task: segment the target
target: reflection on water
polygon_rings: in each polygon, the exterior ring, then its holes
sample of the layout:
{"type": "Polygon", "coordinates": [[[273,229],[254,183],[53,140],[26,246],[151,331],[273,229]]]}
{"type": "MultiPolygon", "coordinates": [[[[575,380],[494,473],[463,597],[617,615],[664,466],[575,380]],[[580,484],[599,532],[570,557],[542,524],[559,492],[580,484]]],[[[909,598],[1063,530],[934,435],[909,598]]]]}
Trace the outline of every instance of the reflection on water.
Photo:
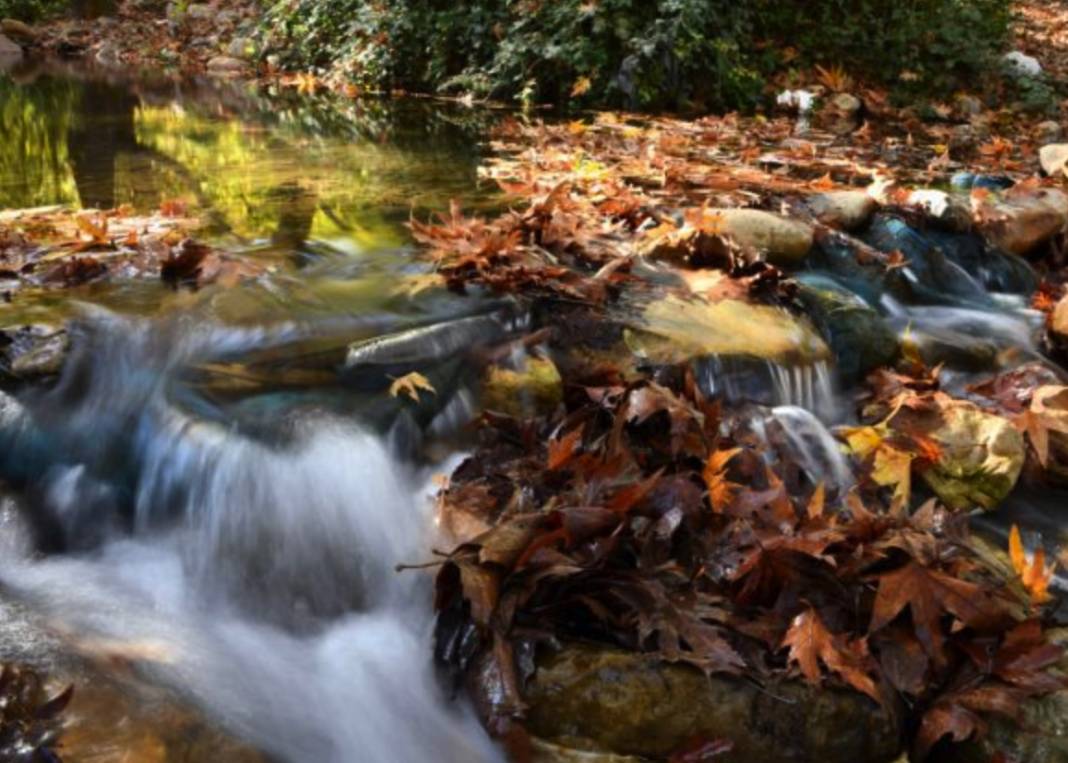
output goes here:
{"type": "Polygon", "coordinates": [[[128,204],[140,211],[152,211],[166,201],[180,200],[209,220],[213,233],[229,232],[246,241],[270,240],[279,246],[297,246],[310,238],[360,250],[406,241],[402,225],[414,207],[420,213],[442,208],[451,197],[476,201],[476,142],[482,117],[471,111],[447,111],[411,103],[302,100],[258,94],[233,84],[79,80],[49,71],[31,71],[0,76],[0,112],[5,130],[0,134],[0,207],[15,208],[62,203],[105,209],[128,204]]]}
{"type": "MultiPolygon", "coordinates": [[[[31,69],[0,77],[0,208],[60,204],[91,209],[132,205],[140,213],[175,204],[201,219],[200,237],[261,262],[265,275],[237,287],[175,292],[155,278],[114,279],[65,290],[23,288],[0,304],[0,327],[82,316],[70,329],[73,348],[60,380],[48,390],[23,390],[20,401],[0,396],[0,493],[14,484],[29,506],[32,531],[6,532],[0,520],[0,549],[33,543],[41,553],[0,554],[0,604],[14,594],[76,643],[102,644],[137,663],[141,675],[180,694],[225,730],[281,761],[493,761],[497,754],[470,714],[446,702],[430,662],[430,590],[426,575],[396,575],[395,564],[423,559],[433,543],[424,469],[398,460],[375,425],[402,410],[382,389],[362,393],[338,374],[349,342],[474,311],[476,300],[458,300],[413,256],[404,222],[458,198],[468,207],[498,202],[477,187],[476,164],[484,114],[409,104],[298,99],[205,82],[119,82],[31,69]]],[[[241,760],[226,752],[197,753],[214,740],[181,719],[156,725],[121,712],[99,717],[132,733],[67,734],[73,760],[241,760]],[[194,752],[171,753],[171,736],[194,752]]],[[[444,401],[449,379],[434,379],[444,401]]],[[[19,657],[0,642],[0,659],[19,657]]]]}

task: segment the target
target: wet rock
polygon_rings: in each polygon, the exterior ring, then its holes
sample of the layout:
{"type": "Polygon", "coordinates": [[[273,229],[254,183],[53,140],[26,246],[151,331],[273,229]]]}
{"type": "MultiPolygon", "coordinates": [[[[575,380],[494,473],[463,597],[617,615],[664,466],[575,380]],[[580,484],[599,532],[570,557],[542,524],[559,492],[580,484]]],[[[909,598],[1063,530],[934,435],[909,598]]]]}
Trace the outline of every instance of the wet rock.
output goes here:
{"type": "MultiPolygon", "coordinates": [[[[949,748],[935,750],[946,763],[985,763],[998,760],[1044,763],[1068,763],[1068,691],[1059,691],[1044,697],[1028,699],[1019,704],[1020,718],[1017,723],[992,714],[987,717],[988,731],[986,735],[949,748]]],[[[1068,630],[1062,628],[1050,632],[1050,640],[1063,646],[1068,646],[1068,630]]],[[[1068,674],[1068,663],[1064,659],[1055,669],[1062,674],[1068,674]]]]}
{"type": "Polygon", "coordinates": [[[979,228],[994,244],[1008,252],[1021,256],[1030,253],[1062,232],[1068,224],[1068,195],[1056,189],[1042,188],[1008,192],[1002,200],[988,200],[979,204],[976,212],[979,228]]]}
{"type": "Polygon", "coordinates": [[[31,27],[22,21],[6,18],[0,21],[0,31],[9,38],[23,44],[32,44],[37,38],[37,32],[31,27]]]}
{"type": "Polygon", "coordinates": [[[1061,177],[1064,173],[1066,164],[1068,164],[1068,144],[1064,144],[1052,143],[1041,148],[1039,154],[1040,164],[1046,175],[1061,177]]]}
{"type": "Polygon", "coordinates": [[[707,676],[688,666],[667,664],[641,655],[591,647],[570,646],[542,661],[524,695],[530,706],[528,725],[533,734],[567,748],[664,760],[696,738],[729,739],[734,749],[715,760],[730,763],[757,761],[819,761],[823,763],[891,763],[901,751],[900,724],[865,696],[843,690],[814,688],[797,682],[783,682],[759,688],[748,682],[726,677],[707,676]]]}
{"type": "Polygon", "coordinates": [[[845,382],[857,382],[876,368],[892,364],[899,355],[900,349],[897,336],[886,324],[879,313],[850,291],[830,278],[814,274],[802,274],[797,278],[802,287],[799,296],[809,317],[813,320],[834,353],[836,370],[845,382]]]}
{"type": "Polygon", "coordinates": [[[960,304],[977,306],[990,305],[990,298],[982,286],[959,265],[951,261],[943,250],[923,232],[912,227],[897,215],[880,213],[876,215],[863,237],[864,241],[875,249],[888,254],[898,252],[904,255],[907,266],[887,274],[887,286],[895,295],[911,303],[926,304],[960,304]]]}
{"type": "Polygon", "coordinates": [[[65,328],[44,324],[37,324],[4,329],[0,329],[0,381],[15,382],[33,381],[58,375],[70,349],[69,337],[65,328]]]}
{"type": "Polygon", "coordinates": [[[953,175],[951,179],[952,188],[959,191],[970,191],[976,189],[984,189],[994,191],[1002,191],[1013,187],[1016,183],[1012,178],[1002,175],[977,174],[969,172],[960,172],[953,175]]]}
{"type": "Polygon", "coordinates": [[[747,209],[724,209],[714,211],[721,216],[723,233],[729,236],[741,246],[753,249],[765,255],[769,261],[779,264],[796,264],[804,260],[812,248],[814,235],[811,226],[799,221],[764,211],[747,209]]]}
{"type": "Polygon", "coordinates": [[[516,369],[506,368],[498,365],[489,367],[482,381],[482,402],[486,409],[507,414],[516,418],[528,418],[541,414],[551,413],[563,400],[563,383],[559,371],[550,358],[528,358],[516,369]]]}
{"type": "MultiPolygon", "coordinates": [[[[959,195],[951,194],[938,190],[922,189],[911,192],[907,199],[906,205],[922,210],[933,221],[941,227],[955,232],[964,233],[972,228],[971,211],[966,199],[959,195]]],[[[973,175],[972,187],[975,187],[975,180],[973,175]]]]}
{"type": "Polygon", "coordinates": [[[1023,436],[1009,420],[986,412],[968,402],[952,401],[941,410],[942,423],[929,434],[941,449],[941,457],[933,467],[922,472],[922,478],[946,505],[959,510],[970,510],[976,507],[992,510],[1010,493],[1020,476],[1026,457],[1026,448],[1023,436]]]}
{"type": "Polygon", "coordinates": [[[841,230],[854,231],[866,225],[878,207],[878,203],[865,191],[839,191],[818,194],[806,200],[806,207],[819,222],[841,230]]]}
{"type": "Polygon", "coordinates": [[[23,59],[23,51],[21,47],[5,35],[0,34],[0,69],[12,67],[23,59]]]}
{"type": "Polygon", "coordinates": [[[809,321],[781,309],[764,305],[756,305],[737,299],[710,301],[700,298],[686,299],[670,296],[653,302],[644,309],[639,321],[625,332],[625,341],[632,351],[654,364],[672,365],[708,357],[751,357],[778,363],[808,363],[826,360],[831,352],[809,321]]]}
{"type": "Polygon", "coordinates": [[[911,327],[907,332],[907,337],[902,337],[903,344],[907,340],[926,364],[931,368],[941,365],[953,370],[974,373],[991,371],[998,368],[1000,348],[994,341],[969,335],[962,332],[946,328],[937,328],[928,326],[922,329],[911,327]]]}
{"type": "Polygon", "coordinates": [[[207,64],[208,73],[218,76],[240,76],[248,72],[248,66],[246,62],[230,56],[217,56],[210,59],[207,64]]]}

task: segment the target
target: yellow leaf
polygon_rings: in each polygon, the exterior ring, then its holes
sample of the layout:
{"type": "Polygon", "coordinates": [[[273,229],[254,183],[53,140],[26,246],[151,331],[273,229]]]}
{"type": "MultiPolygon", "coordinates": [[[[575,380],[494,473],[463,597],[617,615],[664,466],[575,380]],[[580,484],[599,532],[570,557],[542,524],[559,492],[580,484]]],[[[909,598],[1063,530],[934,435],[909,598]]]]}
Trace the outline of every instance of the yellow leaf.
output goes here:
{"type": "Polygon", "coordinates": [[[884,445],[876,451],[872,474],[872,479],[881,486],[894,487],[894,499],[907,505],[911,494],[911,469],[914,456],[893,446],[884,445]]]}
{"type": "Polygon", "coordinates": [[[391,385],[389,392],[392,397],[397,397],[401,395],[405,395],[415,402],[420,402],[420,397],[419,390],[424,390],[436,395],[436,390],[425,376],[416,372],[412,372],[402,377],[396,378],[391,385]]]}
{"type": "Polygon", "coordinates": [[[1013,568],[1018,575],[1022,577],[1028,565],[1019,528],[1015,523],[1011,529],[1009,537],[1009,553],[1013,568]]]}
{"type": "Polygon", "coordinates": [[[741,447],[732,449],[716,451],[710,456],[703,471],[703,477],[709,491],[710,500],[713,510],[718,513],[722,513],[732,502],[739,487],[738,485],[726,479],[726,469],[730,462],[741,452],[741,447]]]}
{"type": "Polygon", "coordinates": [[[575,82],[571,92],[571,98],[577,98],[586,94],[591,89],[592,83],[589,77],[581,77],[575,82]]]}

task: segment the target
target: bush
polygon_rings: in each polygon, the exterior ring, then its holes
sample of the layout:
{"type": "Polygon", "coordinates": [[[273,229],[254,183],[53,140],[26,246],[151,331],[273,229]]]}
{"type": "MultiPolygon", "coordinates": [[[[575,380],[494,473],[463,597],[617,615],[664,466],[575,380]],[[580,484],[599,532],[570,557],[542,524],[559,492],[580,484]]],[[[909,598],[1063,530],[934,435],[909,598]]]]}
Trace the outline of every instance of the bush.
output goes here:
{"type": "Polygon", "coordinates": [[[936,91],[947,91],[985,67],[1006,41],[1011,0],[543,0],[302,0],[275,0],[265,17],[265,42],[290,68],[333,68],[367,89],[457,90],[504,99],[648,109],[733,108],[752,106],[761,96],[766,78],[784,67],[815,63],[841,64],[850,72],[873,80],[936,91]]]}
{"type": "Polygon", "coordinates": [[[65,9],[69,4],[63,0],[0,0],[0,18],[12,18],[28,22],[36,21],[42,18],[53,15],[65,9]]]}

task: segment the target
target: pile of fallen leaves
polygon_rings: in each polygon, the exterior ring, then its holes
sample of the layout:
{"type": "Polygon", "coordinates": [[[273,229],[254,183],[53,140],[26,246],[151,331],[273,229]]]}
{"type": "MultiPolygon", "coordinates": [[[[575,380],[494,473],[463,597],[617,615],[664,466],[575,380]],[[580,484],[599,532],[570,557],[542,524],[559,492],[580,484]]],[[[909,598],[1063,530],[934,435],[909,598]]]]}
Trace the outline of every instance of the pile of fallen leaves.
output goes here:
{"type": "Polygon", "coordinates": [[[501,732],[523,717],[522,684],[534,666],[529,657],[539,645],[578,639],[643,652],[705,671],[765,680],[786,676],[844,683],[890,709],[907,708],[916,728],[914,751],[921,760],[945,735],[959,741],[984,728],[984,713],[1014,716],[1022,700],[1066,687],[1063,680],[1046,671],[1063,656],[1044,636],[1041,587],[1017,540],[1011,553],[1027,579],[994,558],[969,535],[966,520],[930,502],[910,516],[903,505],[868,504],[855,492],[833,496],[786,459],[769,460],[742,423],[703,398],[690,378],[665,387],[652,381],[626,383],[607,377],[576,381],[568,390],[566,410],[549,419],[517,420],[486,413],[478,451],[455,472],[440,501],[444,521],[470,538],[450,555],[437,580],[437,656],[461,674],[488,654],[493,670],[481,670],[491,728],[501,732]]]}
{"type": "Polygon", "coordinates": [[[258,269],[248,263],[197,242],[189,236],[197,221],[186,216],[184,207],[170,202],[157,215],[139,216],[129,209],[77,212],[61,207],[5,211],[0,217],[0,284],[8,301],[23,287],[72,287],[110,278],[159,278],[172,285],[185,284],[199,286],[217,282],[229,284],[258,273],[258,269]]]}

